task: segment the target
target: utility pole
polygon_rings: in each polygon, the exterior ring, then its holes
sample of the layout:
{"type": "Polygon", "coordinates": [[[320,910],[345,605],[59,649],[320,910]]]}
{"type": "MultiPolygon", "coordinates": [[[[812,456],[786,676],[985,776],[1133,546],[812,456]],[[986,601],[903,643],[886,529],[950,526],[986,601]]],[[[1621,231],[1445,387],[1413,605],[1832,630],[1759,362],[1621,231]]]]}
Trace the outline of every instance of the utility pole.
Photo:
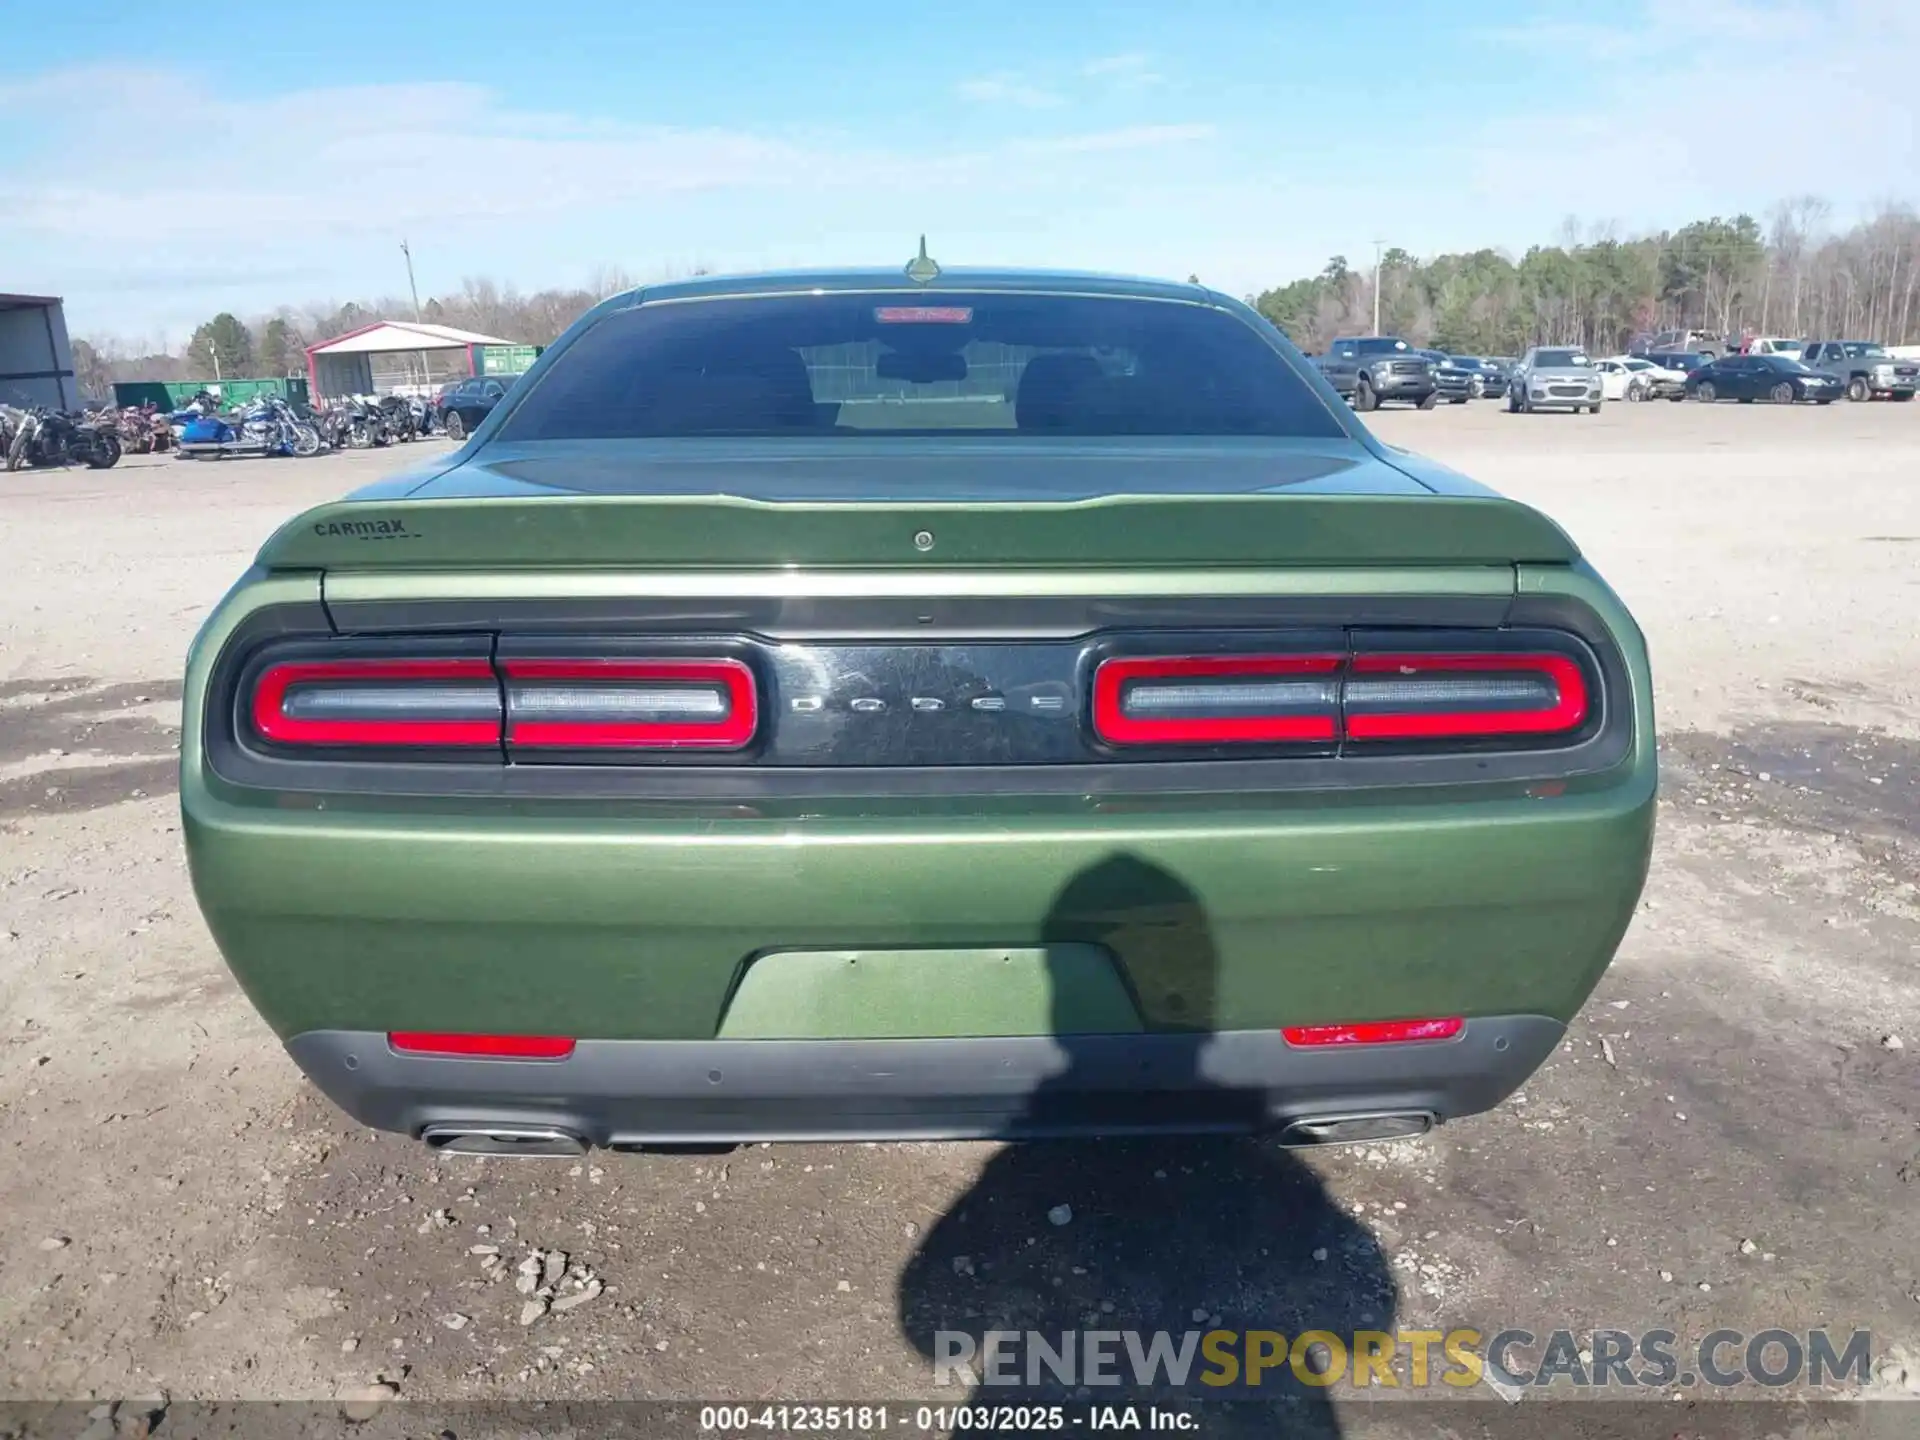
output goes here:
{"type": "Polygon", "coordinates": [[[423,318],[419,301],[409,245],[403,237],[400,247],[405,257],[411,296],[416,322],[420,322],[423,318]]]}
{"type": "Polygon", "coordinates": [[[1372,333],[1376,336],[1380,334],[1381,320],[1381,262],[1383,241],[1377,239],[1373,242],[1376,250],[1376,262],[1374,268],[1373,291],[1373,318],[1372,333]]]}
{"type": "MultiPolygon", "coordinates": [[[[422,322],[423,318],[417,290],[409,245],[404,237],[399,245],[405,257],[412,303],[415,314],[416,323],[422,322]]],[[[422,368],[421,381],[423,389],[431,383],[426,352],[422,351],[419,355],[422,368]]]]}

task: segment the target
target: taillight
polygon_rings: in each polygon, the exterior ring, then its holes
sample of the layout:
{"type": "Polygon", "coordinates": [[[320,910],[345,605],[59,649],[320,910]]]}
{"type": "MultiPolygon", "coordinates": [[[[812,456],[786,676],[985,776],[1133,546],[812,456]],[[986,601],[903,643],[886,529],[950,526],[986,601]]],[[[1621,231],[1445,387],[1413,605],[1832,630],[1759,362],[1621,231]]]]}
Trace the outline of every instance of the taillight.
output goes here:
{"type": "Polygon", "coordinates": [[[1463,1030],[1465,1022],[1463,1017],[1449,1017],[1343,1024],[1331,1024],[1284,1028],[1282,1033],[1287,1045],[1303,1048],[1411,1043],[1447,1040],[1456,1036],[1463,1030]]]}
{"type": "Polygon", "coordinates": [[[250,707],[253,727],[265,741],[286,745],[365,747],[499,747],[503,717],[500,694],[491,665],[484,658],[356,659],[283,662],[268,665],[255,680],[250,707]]]}
{"type": "Polygon", "coordinates": [[[1326,742],[1337,739],[1338,677],[1342,657],[1336,655],[1130,656],[1106,660],[1094,673],[1093,721],[1099,738],[1113,745],[1326,742]]]}
{"type": "Polygon", "coordinates": [[[1545,737],[1577,730],[1588,717],[1588,687],[1579,665],[1570,657],[1554,653],[1410,653],[1406,654],[1361,654],[1354,658],[1342,693],[1346,736],[1354,741],[1495,737],[1545,737]]]}
{"type": "Polygon", "coordinates": [[[1111,746],[1211,745],[1498,739],[1547,740],[1577,732],[1590,717],[1591,699],[1585,673],[1573,656],[1552,651],[1474,652],[1170,656],[1111,658],[1097,666],[1093,683],[1093,723],[1098,738],[1111,746]]]}
{"type": "Polygon", "coordinates": [[[507,744],[516,749],[738,750],[751,743],[759,723],[753,670],[736,659],[569,659],[511,658],[500,661],[506,682],[507,744]]]}
{"type": "Polygon", "coordinates": [[[505,1059],[565,1059],[574,1052],[576,1041],[569,1037],[428,1032],[388,1032],[389,1047],[400,1053],[430,1056],[505,1059]]]}

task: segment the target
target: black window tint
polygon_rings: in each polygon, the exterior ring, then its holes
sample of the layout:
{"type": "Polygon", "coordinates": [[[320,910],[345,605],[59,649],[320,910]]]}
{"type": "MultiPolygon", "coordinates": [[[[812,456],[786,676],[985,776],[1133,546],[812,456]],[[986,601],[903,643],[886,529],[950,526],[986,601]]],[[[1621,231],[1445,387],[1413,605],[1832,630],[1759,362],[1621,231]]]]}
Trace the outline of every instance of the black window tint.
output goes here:
{"type": "Polygon", "coordinates": [[[505,441],[660,437],[903,434],[1247,435],[1335,437],[1346,433],[1331,412],[1257,330],[1233,315],[1196,305],[1122,298],[920,291],[902,294],[812,295],[660,303],[609,314],[572,342],[510,414],[498,438],[505,441]]]}

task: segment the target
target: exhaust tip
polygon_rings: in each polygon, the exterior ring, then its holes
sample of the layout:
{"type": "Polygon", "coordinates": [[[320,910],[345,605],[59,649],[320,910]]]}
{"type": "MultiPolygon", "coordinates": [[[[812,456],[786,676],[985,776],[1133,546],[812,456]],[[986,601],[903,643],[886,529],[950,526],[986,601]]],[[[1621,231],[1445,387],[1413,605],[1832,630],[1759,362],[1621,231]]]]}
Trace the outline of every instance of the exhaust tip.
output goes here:
{"type": "Polygon", "coordinates": [[[573,1132],[553,1127],[448,1122],[426,1126],[419,1138],[434,1152],[533,1158],[557,1158],[576,1157],[586,1153],[588,1146],[585,1140],[573,1132]]]}
{"type": "Polygon", "coordinates": [[[1430,1131],[1438,1121],[1432,1113],[1421,1111],[1303,1118],[1292,1122],[1282,1131],[1282,1144],[1299,1147],[1370,1143],[1418,1137],[1430,1131]]]}

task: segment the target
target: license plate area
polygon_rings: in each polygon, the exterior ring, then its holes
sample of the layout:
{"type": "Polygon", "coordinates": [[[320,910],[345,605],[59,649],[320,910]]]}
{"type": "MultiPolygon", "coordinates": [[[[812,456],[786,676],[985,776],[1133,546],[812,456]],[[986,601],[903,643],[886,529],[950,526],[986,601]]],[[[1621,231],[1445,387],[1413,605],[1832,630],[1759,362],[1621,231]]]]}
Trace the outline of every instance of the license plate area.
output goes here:
{"type": "Polygon", "coordinates": [[[749,962],[726,1008],[718,1033],[722,1039],[873,1039],[1135,1033],[1145,1028],[1111,953],[1099,945],[1066,943],[1028,947],[806,950],[764,951],[749,962]]]}

